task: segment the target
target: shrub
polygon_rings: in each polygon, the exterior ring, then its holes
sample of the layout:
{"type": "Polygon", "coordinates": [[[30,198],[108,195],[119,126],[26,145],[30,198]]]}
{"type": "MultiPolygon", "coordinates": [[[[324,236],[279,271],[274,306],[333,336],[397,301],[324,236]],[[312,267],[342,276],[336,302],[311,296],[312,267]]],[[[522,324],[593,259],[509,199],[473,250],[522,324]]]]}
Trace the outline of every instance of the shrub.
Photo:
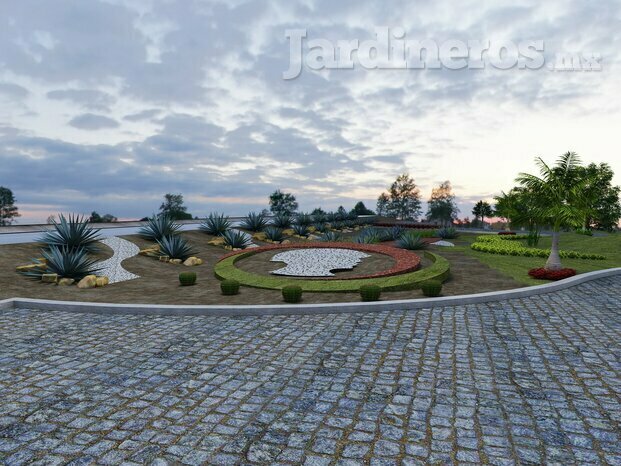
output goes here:
{"type": "Polygon", "coordinates": [[[384,237],[383,233],[379,230],[375,228],[369,227],[371,228],[366,228],[359,233],[356,239],[356,243],[367,244],[377,244],[381,242],[384,237]]]}
{"type": "Polygon", "coordinates": [[[328,231],[328,225],[325,223],[314,223],[313,226],[314,227],[316,232],[323,233],[327,231],[328,231]]]}
{"type": "Polygon", "coordinates": [[[304,237],[308,237],[310,233],[307,225],[303,225],[295,223],[292,227],[293,230],[296,235],[304,237]]]}
{"type": "Polygon", "coordinates": [[[225,280],[220,283],[220,285],[221,291],[223,295],[227,295],[228,296],[233,295],[237,295],[239,292],[240,287],[240,283],[238,281],[234,280],[225,280]]]}
{"type": "Polygon", "coordinates": [[[95,265],[97,261],[88,257],[87,251],[83,248],[72,249],[66,246],[61,247],[54,245],[50,245],[48,249],[44,249],[40,252],[45,260],[45,262],[34,259],[32,263],[40,265],[36,270],[30,270],[19,273],[29,277],[40,279],[43,274],[55,273],[62,278],[70,278],[79,280],[100,270],[95,265]]]}
{"type": "Polygon", "coordinates": [[[373,301],[377,301],[380,299],[381,291],[381,287],[377,285],[370,284],[368,285],[363,285],[359,289],[362,301],[368,302],[373,301]]]}
{"type": "Polygon", "coordinates": [[[275,227],[281,229],[286,229],[290,228],[292,224],[292,220],[290,216],[285,214],[276,214],[272,219],[271,224],[275,227]]]}
{"type": "Polygon", "coordinates": [[[575,231],[575,233],[582,235],[589,236],[593,236],[593,231],[589,229],[584,228],[580,228],[575,231]]]}
{"type": "Polygon", "coordinates": [[[425,243],[419,234],[412,231],[408,231],[401,236],[397,241],[396,246],[403,249],[410,250],[421,250],[427,248],[427,243],[425,243]]]}
{"type": "Polygon", "coordinates": [[[338,232],[330,231],[328,231],[324,233],[318,238],[319,241],[324,242],[337,242],[341,240],[342,238],[342,234],[338,232]]]}
{"type": "Polygon", "coordinates": [[[342,230],[344,227],[345,226],[343,221],[337,220],[333,222],[331,222],[331,227],[335,230],[342,230]]]}
{"type": "Polygon", "coordinates": [[[282,288],[282,293],[284,301],[288,303],[297,303],[301,301],[302,297],[302,288],[297,285],[289,285],[282,288]]]}
{"type": "Polygon", "coordinates": [[[312,216],[312,220],[315,225],[319,224],[322,225],[328,222],[325,214],[323,213],[317,213],[312,216]]]}
{"type": "Polygon", "coordinates": [[[309,214],[303,213],[301,213],[296,216],[295,220],[295,224],[300,225],[309,226],[313,223],[313,219],[309,214]]]}
{"type": "Polygon", "coordinates": [[[197,275],[195,272],[181,272],[179,275],[179,281],[182,286],[191,286],[195,284],[196,283],[197,275]]]}
{"type": "Polygon", "coordinates": [[[437,280],[429,280],[422,283],[421,288],[423,295],[429,297],[436,297],[440,296],[442,289],[442,283],[437,280]]]}
{"type": "Polygon", "coordinates": [[[171,259],[179,259],[184,260],[195,254],[195,251],[184,238],[178,235],[166,236],[158,240],[157,241],[161,255],[167,256],[171,259]]]}
{"type": "Polygon", "coordinates": [[[266,228],[268,224],[268,220],[264,214],[260,213],[258,214],[251,211],[240,223],[240,227],[250,231],[257,232],[261,232],[266,228]]]}
{"type": "Polygon", "coordinates": [[[223,214],[219,214],[210,213],[208,217],[200,226],[200,230],[208,234],[216,236],[222,236],[225,232],[231,228],[232,224],[229,219],[229,217],[223,214]]]}
{"type": "Polygon", "coordinates": [[[560,280],[576,275],[576,270],[569,268],[565,268],[558,270],[548,270],[544,268],[535,268],[529,270],[528,275],[536,279],[549,280],[554,280],[552,281],[560,280]]]}
{"type": "Polygon", "coordinates": [[[156,241],[160,240],[165,237],[170,237],[178,234],[181,227],[181,225],[176,223],[168,215],[163,215],[155,216],[155,215],[147,219],[147,224],[140,228],[138,234],[144,238],[149,240],[156,241]]]}
{"type": "Polygon", "coordinates": [[[268,226],[264,231],[265,236],[268,240],[276,242],[282,242],[284,239],[284,237],[282,229],[272,226],[268,226]]]}
{"type": "MultiPolygon", "coordinates": [[[[471,249],[476,251],[494,254],[504,255],[547,258],[550,253],[550,249],[543,249],[524,247],[518,240],[525,239],[529,235],[502,236],[490,235],[478,236],[475,242],[471,244],[471,249]]],[[[605,260],[606,256],[599,254],[582,253],[575,251],[563,251],[559,253],[561,258],[565,258],[595,260],[605,260]]]]}
{"type": "Polygon", "coordinates": [[[64,248],[72,250],[81,248],[88,252],[97,251],[96,243],[100,240],[99,234],[100,230],[91,228],[88,224],[86,217],[69,215],[66,217],[62,214],[60,214],[58,222],[54,220],[52,224],[53,230],[44,232],[38,240],[50,247],[64,248]]]}
{"type": "Polygon", "coordinates": [[[244,249],[252,244],[252,238],[247,233],[237,230],[232,229],[225,232],[222,236],[226,245],[234,249],[244,249]]]}
{"type": "Polygon", "coordinates": [[[442,239],[454,239],[458,237],[459,235],[456,229],[452,227],[448,227],[446,228],[442,228],[437,231],[437,235],[442,239]]]}

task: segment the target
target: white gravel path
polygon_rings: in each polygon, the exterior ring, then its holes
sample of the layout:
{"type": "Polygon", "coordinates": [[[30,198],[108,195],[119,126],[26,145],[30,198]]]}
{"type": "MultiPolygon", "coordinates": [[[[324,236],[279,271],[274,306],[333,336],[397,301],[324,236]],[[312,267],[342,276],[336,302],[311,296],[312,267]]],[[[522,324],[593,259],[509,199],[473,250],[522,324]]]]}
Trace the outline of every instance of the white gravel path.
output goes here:
{"type": "Polygon", "coordinates": [[[288,265],[283,268],[272,271],[272,274],[280,275],[310,277],[321,277],[334,276],[333,270],[348,270],[359,264],[362,259],[370,256],[362,252],[351,249],[329,248],[312,248],[310,249],[295,249],[279,253],[272,257],[271,261],[278,262],[284,262],[288,265]]]}
{"type": "Polygon", "coordinates": [[[111,236],[100,241],[111,248],[114,253],[112,257],[97,264],[101,268],[96,274],[100,276],[108,276],[110,284],[126,281],[138,278],[140,277],[124,269],[121,264],[123,260],[137,255],[140,250],[138,246],[131,242],[115,236],[111,236]]]}

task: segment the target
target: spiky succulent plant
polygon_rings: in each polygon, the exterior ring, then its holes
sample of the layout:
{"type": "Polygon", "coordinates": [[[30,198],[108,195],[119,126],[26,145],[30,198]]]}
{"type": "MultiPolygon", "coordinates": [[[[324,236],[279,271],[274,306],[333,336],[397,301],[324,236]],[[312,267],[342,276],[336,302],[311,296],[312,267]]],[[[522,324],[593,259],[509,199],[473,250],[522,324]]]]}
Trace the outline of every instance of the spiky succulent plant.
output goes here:
{"type": "Polygon", "coordinates": [[[295,223],[292,228],[295,234],[302,237],[308,237],[310,233],[308,226],[295,223]]]}
{"type": "Polygon", "coordinates": [[[412,231],[407,231],[402,234],[399,238],[396,243],[397,247],[404,249],[411,250],[419,250],[427,248],[427,243],[424,242],[420,235],[412,231]]]}
{"type": "Polygon", "coordinates": [[[232,224],[228,216],[221,214],[210,213],[208,217],[202,222],[200,226],[200,230],[210,235],[218,236],[222,236],[225,232],[231,228],[232,224]]]}
{"type": "Polygon", "coordinates": [[[93,252],[97,250],[97,243],[101,238],[99,234],[101,230],[90,227],[85,217],[70,214],[66,217],[60,213],[58,221],[54,220],[52,224],[53,229],[49,231],[44,232],[38,240],[44,243],[49,247],[65,248],[71,250],[79,249],[81,248],[88,252],[93,252]]]}
{"type": "Polygon", "coordinates": [[[240,223],[241,228],[254,232],[260,232],[264,230],[268,225],[268,220],[264,214],[258,213],[250,212],[240,223]]]}
{"type": "Polygon", "coordinates": [[[268,240],[276,242],[282,242],[284,239],[283,230],[274,226],[268,226],[264,231],[265,236],[268,240]]]}
{"type": "Polygon", "coordinates": [[[244,232],[237,230],[232,229],[225,232],[222,236],[226,245],[232,248],[237,249],[244,249],[252,244],[252,237],[248,234],[244,232]]]}
{"type": "Polygon", "coordinates": [[[161,255],[167,256],[171,259],[179,259],[184,260],[194,255],[196,252],[190,244],[182,237],[178,235],[172,235],[170,236],[165,236],[158,240],[157,240],[160,250],[161,255]]]}
{"type": "Polygon", "coordinates": [[[292,224],[292,220],[290,216],[285,214],[278,214],[273,217],[271,221],[271,225],[277,228],[282,229],[286,229],[290,228],[292,224]]]}
{"type": "Polygon", "coordinates": [[[94,259],[89,258],[88,251],[83,248],[76,248],[72,249],[66,246],[49,245],[47,249],[42,249],[41,254],[46,261],[34,259],[32,264],[37,264],[41,267],[22,272],[23,275],[33,278],[40,278],[44,274],[49,274],[54,273],[63,278],[71,278],[76,280],[80,280],[87,275],[91,275],[101,269],[95,266],[98,261],[94,259]]]}
{"type": "Polygon", "coordinates": [[[148,219],[147,218],[146,224],[140,228],[138,234],[144,238],[153,241],[158,241],[165,237],[173,236],[179,233],[181,225],[177,223],[167,215],[154,215],[148,219]]]}

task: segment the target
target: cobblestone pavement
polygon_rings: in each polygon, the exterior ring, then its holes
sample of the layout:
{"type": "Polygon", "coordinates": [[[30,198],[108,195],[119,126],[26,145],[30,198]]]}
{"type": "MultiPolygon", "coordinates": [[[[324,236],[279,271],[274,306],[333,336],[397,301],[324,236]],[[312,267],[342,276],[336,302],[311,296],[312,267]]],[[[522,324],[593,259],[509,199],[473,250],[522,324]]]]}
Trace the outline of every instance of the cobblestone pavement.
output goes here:
{"type": "Polygon", "coordinates": [[[366,314],[221,318],[205,317],[108,316],[21,310],[0,313],[0,457],[5,464],[249,464],[362,465],[487,463],[498,464],[621,464],[621,276],[586,284],[558,293],[491,304],[366,314]]]}

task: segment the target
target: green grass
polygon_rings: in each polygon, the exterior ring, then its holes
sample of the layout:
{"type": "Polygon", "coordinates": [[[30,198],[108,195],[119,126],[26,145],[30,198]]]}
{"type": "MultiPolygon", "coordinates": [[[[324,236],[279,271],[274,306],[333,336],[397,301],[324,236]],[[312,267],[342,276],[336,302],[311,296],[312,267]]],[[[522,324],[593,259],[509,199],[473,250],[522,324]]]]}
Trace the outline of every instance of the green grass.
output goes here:
{"type": "MultiPolygon", "coordinates": [[[[621,234],[607,234],[603,236],[595,236],[591,237],[574,233],[561,233],[560,250],[574,250],[580,252],[606,255],[606,260],[562,259],[563,267],[576,269],[577,273],[584,273],[608,268],[621,267],[621,234]]],[[[470,244],[480,235],[470,234],[462,234],[454,249],[475,258],[481,262],[511,277],[522,284],[535,285],[545,283],[545,281],[534,279],[527,275],[529,269],[545,266],[546,258],[506,256],[481,252],[470,249],[470,244]]],[[[538,248],[551,248],[551,237],[541,237],[538,248]]]]}
{"type": "Polygon", "coordinates": [[[449,277],[450,265],[446,259],[436,254],[425,252],[426,257],[433,261],[432,265],[421,270],[393,276],[375,278],[340,280],[336,279],[328,280],[308,280],[268,275],[262,275],[241,270],[234,265],[237,261],[254,254],[253,250],[223,259],[214,266],[214,273],[219,280],[237,280],[240,284],[251,287],[269,289],[281,289],[285,286],[298,285],[306,292],[357,292],[362,285],[372,284],[380,286],[384,290],[398,291],[418,288],[422,282],[432,279],[443,281],[449,277]]]}

